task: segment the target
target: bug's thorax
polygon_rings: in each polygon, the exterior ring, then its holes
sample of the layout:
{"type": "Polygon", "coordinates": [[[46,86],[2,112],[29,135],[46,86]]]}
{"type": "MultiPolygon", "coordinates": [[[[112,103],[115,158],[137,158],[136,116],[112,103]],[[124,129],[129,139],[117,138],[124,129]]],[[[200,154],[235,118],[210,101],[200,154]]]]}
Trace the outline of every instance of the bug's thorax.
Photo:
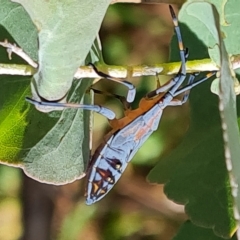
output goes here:
{"type": "Polygon", "coordinates": [[[112,128],[111,133],[114,134],[114,132],[118,131],[118,130],[123,128],[129,124],[137,118],[143,115],[156,105],[160,103],[163,97],[163,93],[162,95],[159,95],[153,98],[142,98],[140,101],[138,109],[128,110],[125,111],[125,115],[123,118],[119,119],[117,119],[109,120],[109,124],[110,124],[112,128]]]}

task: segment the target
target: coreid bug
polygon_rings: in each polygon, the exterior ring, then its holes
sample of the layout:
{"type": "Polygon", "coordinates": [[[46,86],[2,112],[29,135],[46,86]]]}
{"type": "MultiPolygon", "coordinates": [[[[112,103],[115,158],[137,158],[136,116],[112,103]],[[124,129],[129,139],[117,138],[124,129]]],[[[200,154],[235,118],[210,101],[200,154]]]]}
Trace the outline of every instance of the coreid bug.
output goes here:
{"type": "MultiPolygon", "coordinates": [[[[205,81],[212,76],[216,74],[216,72],[208,73],[205,77],[194,82],[196,75],[191,73],[186,86],[179,88],[186,79],[186,61],[188,57],[188,51],[184,49],[180,30],[177,19],[172,7],[169,6],[175,29],[178,41],[181,63],[182,63],[178,73],[168,82],[164,85],[149,93],[146,97],[142,98],[137,109],[132,110],[128,109],[125,112],[125,116],[120,119],[116,119],[113,112],[102,107],[94,105],[83,109],[93,110],[107,117],[112,128],[112,129],[104,138],[104,140],[96,150],[91,159],[87,172],[86,200],[86,204],[90,205],[104,197],[112,188],[119,179],[130,161],[141,146],[158,127],[163,110],[168,106],[178,106],[184,104],[188,98],[190,89],[205,81]],[[180,100],[174,97],[184,93],[183,98],[180,100]]],[[[71,104],[59,104],[59,106],[70,107],[83,108],[83,105],[71,104]]],[[[26,99],[34,104],[50,105],[49,103],[37,102],[33,100],[26,99]]]]}

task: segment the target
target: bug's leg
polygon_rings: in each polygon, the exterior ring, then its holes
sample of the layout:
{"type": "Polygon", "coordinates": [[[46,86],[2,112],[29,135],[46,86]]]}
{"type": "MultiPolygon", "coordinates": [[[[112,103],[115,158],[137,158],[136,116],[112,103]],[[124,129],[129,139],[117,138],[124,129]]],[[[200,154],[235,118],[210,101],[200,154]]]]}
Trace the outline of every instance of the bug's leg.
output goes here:
{"type": "Polygon", "coordinates": [[[67,108],[71,108],[82,109],[96,112],[104,116],[108,119],[111,120],[115,118],[115,113],[111,110],[107,108],[103,107],[99,105],[89,105],[70,103],[65,103],[51,102],[37,101],[32,99],[28,97],[26,97],[26,101],[27,101],[37,106],[47,106],[52,107],[67,108]]]}
{"type": "MultiPolygon", "coordinates": [[[[162,85],[161,85],[158,73],[156,72],[155,78],[156,82],[156,89],[158,89],[162,87],[162,85]]],[[[148,95],[147,94],[147,96],[148,96],[148,95]]]]}
{"type": "MultiPolygon", "coordinates": [[[[160,87],[157,87],[157,89],[148,93],[147,96],[147,98],[151,98],[156,96],[160,93],[165,92],[171,87],[176,84],[176,80],[178,80],[179,76],[179,72],[176,76],[166,83],[164,85],[160,86],[159,79],[157,81],[158,83],[156,84],[160,87]]],[[[189,54],[188,48],[186,48],[185,51],[185,60],[186,62],[189,54]]],[[[158,75],[156,75],[157,77],[158,79],[158,75]]]]}
{"type": "Polygon", "coordinates": [[[170,12],[172,17],[176,34],[178,42],[179,50],[180,54],[181,62],[182,63],[178,73],[173,79],[175,81],[175,85],[172,86],[169,91],[168,91],[170,95],[174,96],[175,93],[184,81],[186,77],[186,63],[188,55],[188,51],[187,50],[187,54],[185,50],[184,50],[182,38],[180,29],[177,18],[171,5],[169,5],[170,12]]]}
{"type": "MultiPolygon", "coordinates": [[[[124,114],[126,117],[131,110],[131,106],[130,103],[128,103],[125,97],[110,93],[95,89],[91,88],[94,92],[94,93],[108,95],[108,96],[112,96],[116,98],[121,101],[121,102],[123,106],[124,112],[124,114]]],[[[108,118],[109,123],[112,128],[118,128],[119,126],[119,120],[117,118],[111,119],[108,118]]]]}
{"type": "MultiPolygon", "coordinates": [[[[189,78],[189,83],[185,86],[179,89],[175,92],[174,97],[180,94],[190,90],[194,87],[202,83],[207,80],[211,77],[215,75],[216,75],[217,72],[215,71],[213,72],[211,72],[207,74],[202,78],[194,82],[193,81],[195,77],[194,75],[190,75],[190,77],[193,76],[193,78],[191,82],[189,78]]],[[[187,101],[189,94],[190,93],[188,93],[184,95],[182,102],[183,103],[187,101]]]]}
{"type": "Polygon", "coordinates": [[[169,7],[173,22],[175,31],[177,38],[179,49],[181,64],[181,66],[178,72],[174,78],[173,78],[167,83],[158,89],[154,91],[149,93],[147,96],[148,98],[153,97],[159,94],[160,93],[167,91],[170,87],[171,88],[169,93],[173,95],[175,91],[179,88],[184,81],[186,77],[186,62],[189,55],[189,53],[188,48],[184,49],[181,33],[177,18],[173,9],[171,5],[169,5],[169,7]]]}
{"type": "MultiPolygon", "coordinates": [[[[190,74],[189,77],[187,85],[188,86],[193,84],[194,80],[195,79],[198,74],[199,76],[199,73],[192,73],[194,74],[190,74]]],[[[189,90],[185,92],[182,99],[182,104],[184,104],[188,99],[190,92],[189,90]]]]}
{"type": "MultiPolygon", "coordinates": [[[[93,93],[106,95],[111,96],[112,96],[120,100],[123,105],[124,111],[124,115],[127,116],[129,112],[130,110],[131,112],[131,105],[127,102],[125,97],[117,95],[118,94],[114,94],[112,93],[106,92],[92,88],[91,89],[95,92],[93,93]]],[[[119,128],[121,123],[118,122],[120,121],[116,118],[112,119],[108,118],[109,123],[112,128],[115,129],[119,128]]]]}
{"type": "Polygon", "coordinates": [[[164,102],[170,105],[177,105],[182,104],[187,101],[189,94],[190,93],[185,93],[184,97],[183,98],[180,102],[175,99],[174,99],[169,103],[166,99],[172,100],[170,99],[180,94],[190,90],[192,88],[205,81],[212,76],[216,74],[216,72],[211,72],[201,79],[195,82],[193,82],[193,81],[195,77],[194,75],[190,75],[188,85],[185,86],[179,89],[179,88],[185,79],[186,77],[186,62],[183,53],[184,53],[182,39],[180,29],[178,25],[178,22],[172,7],[170,6],[169,6],[175,28],[175,30],[178,40],[178,42],[182,64],[178,74],[175,76],[176,82],[176,84],[172,87],[170,89],[165,95],[164,97],[166,101],[164,102]]]}
{"type": "Polygon", "coordinates": [[[182,62],[182,65],[179,71],[179,75],[180,74],[186,75],[186,61],[188,57],[188,51],[186,51],[184,50],[182,38],[180,28],[178,24],[178,20],[173,9],[171,5],[169,5],[169,8],[172,18],[175,30],[178,42],[179,49],[181,62],[182,62]]]}
{"type": "Polygon", "coordinates": [[[90,63],[89,64],[100,77],[105,78],[112,81],[116,82],[125,86],[128,88],[128,92],[127,94],[126,101],[130,103],[134,101],[136,93],[136,88],[133,84],[129,82],[124,80],[125,81],[115,78],[114,78],[100,71],[96,68],[94,64],[90,63]]]}
{"type": "Polygon", "coordinates": [[[0,45],[6,48],[7,50],[9,59],[11,60],[11,56],[13,52],[17,55],[23,59],[30,65],[35,68],[39,67],[38,66],[38,64],[33,61],[21,48],[17,47],[17,45],[16,44],[12,44],[7,41],[7,39],[6,39],[2,42],[0,42],[0,45]]]}
{"type": "Polygon", "coordinates": [[[93,93],[100,94],[110,96],[111,96],[118,99],[122,104],[123,106],[124,111],[130,110],[131,108],[131,106],[129,102],[127,102],[126,98],[123,96],[121,96],[117,94],[106,92],[101,90],[95,89],[91,87],[91,91],[92,90],[95,92],[93,93]]]}

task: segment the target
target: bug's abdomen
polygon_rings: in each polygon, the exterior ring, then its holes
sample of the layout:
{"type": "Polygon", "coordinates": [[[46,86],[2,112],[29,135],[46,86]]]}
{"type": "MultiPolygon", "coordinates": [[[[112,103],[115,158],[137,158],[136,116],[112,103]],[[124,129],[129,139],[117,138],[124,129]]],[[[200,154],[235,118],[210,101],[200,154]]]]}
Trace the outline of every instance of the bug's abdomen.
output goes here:
{"type": "Polygon", "coordinates": [[[96,151],[94,155],[88,175],[88,181],[86,191],[87,198],[85,202],[89,205],[101,199],[111,190],[114,185],[119,179],[126,168],[128,163],[133,157],[141,146],[158,126],[161,116],[161,111],[156,111],[155,106],[149,111],[145,114],[137,118],[132,122],[126,126],[122,129],[114,133],[108,140],[105,145],[101,146],[96,151]]]}

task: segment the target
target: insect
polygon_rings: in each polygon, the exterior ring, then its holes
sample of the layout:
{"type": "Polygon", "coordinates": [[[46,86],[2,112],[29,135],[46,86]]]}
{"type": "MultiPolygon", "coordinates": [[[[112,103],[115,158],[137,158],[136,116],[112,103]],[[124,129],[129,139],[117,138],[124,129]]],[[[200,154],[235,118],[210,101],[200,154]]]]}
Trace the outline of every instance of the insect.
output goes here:
{"type": "MultiPolygon", "coordinates": [[[[158,127],[163,110],[168,106],[178,106],[184,104],[187,100],[189,96],[189,90],[216,74],[216,72],[208,73],[204,78],[194,81],[196,77],[196,74],[191,74],[188,79],[187,85],[180,87],[186,78],[186,63],[188,56],[188,50],[184,49],[180,30],[177,19],[172,7],[169,6],[177,37],[181,61],[181,66],[178,73],[168,82],[164,85],[149,93],[146,97],[142,98],[137,109],[132,110],[126,109],[124,118],[116,119],[113,112],[109,111],[101,107],[89,106],[87,109],[96,111],[108,118],[112,129],[104,138],[104,140],[96,150],[91,159],[87,172],[86,200],[86,204],[90,205],[104,197],[112,188],[119,179],[130,161],[142,145],[148,138],[158,127]],[[184,92],[182,99],[174,98],[184,92]]],[[[82,105],[75,105],[65,104],[64,107],[77,107],[82,108],[82,105]]],[[[49,104],[42,102],[38,102],[31,100],[32,103],[37,104],[49,104]]]]}

